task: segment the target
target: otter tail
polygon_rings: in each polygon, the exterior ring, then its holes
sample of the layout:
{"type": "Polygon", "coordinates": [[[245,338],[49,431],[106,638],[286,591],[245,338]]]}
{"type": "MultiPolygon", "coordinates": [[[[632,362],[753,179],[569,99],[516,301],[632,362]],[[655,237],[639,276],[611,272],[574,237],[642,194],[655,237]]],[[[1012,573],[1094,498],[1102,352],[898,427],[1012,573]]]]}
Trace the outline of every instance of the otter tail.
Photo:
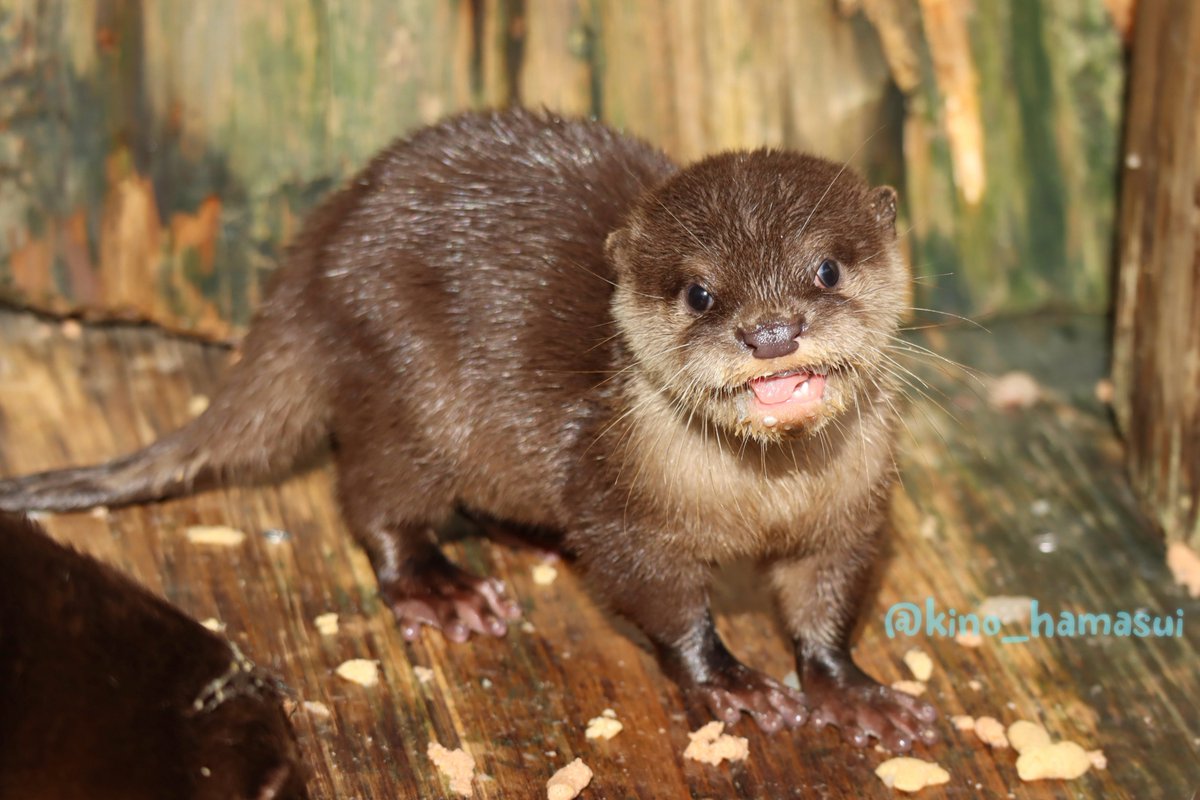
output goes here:
{"type": "Polygon", "coordinates": [[[199,484],[267,476],[288,467],[328,432],[327,403],[316,356],[316,331],[308,330],[297,317],[303,310],[301,276],[279,274],[245,341],[243,358],[233,366],[209,407],[190,423],[139,451],[96,466],[51,471],[0,481],[0,510],[72,511],[101,505],[116,506],[168,498],[187,493],[199,484]]]}

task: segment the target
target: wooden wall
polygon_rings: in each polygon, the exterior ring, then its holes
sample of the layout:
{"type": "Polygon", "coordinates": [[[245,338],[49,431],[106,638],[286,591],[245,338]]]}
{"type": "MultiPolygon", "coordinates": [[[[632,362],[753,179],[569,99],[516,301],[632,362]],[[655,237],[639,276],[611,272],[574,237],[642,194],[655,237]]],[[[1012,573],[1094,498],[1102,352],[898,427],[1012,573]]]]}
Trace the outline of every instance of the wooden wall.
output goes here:
{"type": "Polygon", "coordinates": [[[0,0],[0,298],[59,313],[139,318],[218,339],[236,335],[250,317],[264,276],[308,209],[389,139],[458,109],[521,103],[598,116],[653,140],[684,161],[729,146],[782,145],[850,160],[878,181],[900,186],[912,260],[920,273],[917,304],[975,316],[1042,308],[1107,309],[1122,75],[1123,0],[644,0],[202,0],[0,0]]]}
{"type": "Polygon", "coordinates": [[[1114,328],[1114,409],[1126,442],[1132,482],[1147,515],[1156,522],[1168,541],[1186,543],[1200,553],[1200,87],[1196,66],[1200,59],[1200,6],[1192,0],[1157,0],[1140,4],[1125,136],[1120,224],[1118,288],[1114,328]]]}

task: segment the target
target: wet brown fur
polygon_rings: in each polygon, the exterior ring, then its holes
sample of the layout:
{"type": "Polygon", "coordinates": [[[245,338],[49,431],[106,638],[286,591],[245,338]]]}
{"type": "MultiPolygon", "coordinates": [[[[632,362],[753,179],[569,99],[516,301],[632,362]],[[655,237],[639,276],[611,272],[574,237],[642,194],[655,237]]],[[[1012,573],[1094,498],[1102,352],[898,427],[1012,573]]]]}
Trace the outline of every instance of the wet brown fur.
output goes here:
{"type": "MultiPolygon", "coordinates": [[[[904,305],[908,274],[896,250],[894,191],[871,188],[849,169],[815,157],[767,150],[716,155],[680,171],[660,151],[599,124],[522,111],[457,116],[389,147],[314,214],[281,268],[224,388],[201,418],[141,452],[105,465],[0,482],[0,508],[67,509],[147,500],[184,492],[196,483],[278,471],[326,435],[333,435],[344,517],[374,563],[382,590],[402,618],[432,614],[419,600],[448,586],[466,596],[487,591],[440,556],[432,532],[458,505],[511,522],[560,531],[599,595],[646,631],[670,674],[727,718],[747,709],[770,728],[800,718],[783,688],[734,662],[715,636],[707,610],[706,586],[711,565],[740,555],[761,558],[778,591],[813,706],[847,729],[857,726],[901,750],[913,738],[817,696],[824,682],[845,691],[865,681],[849,661],[847,640],[892,483],[893,382],[884,355],[904,305]],[[825,400],[815,418],[793,430],[767,428],[747,413],[750,378],[794,368],[829,372],[825,400]],[[795,314],[809,323],[795,354],[765,361],[751,357],[736,329],[795,314]],[[687,308],[681,293],[698,280],[717,297],[713,309],[699,316],[687,308]],[[832,290],[815,285],[814,272],[824,257],[839,261],[843,280],[832,290]]],[[[492,593],[465,624],[482,632],[502,633],[504,612],[492,593]]],[[[890,696],[884,716],[904,730],[904,712],[890,696]]]]}

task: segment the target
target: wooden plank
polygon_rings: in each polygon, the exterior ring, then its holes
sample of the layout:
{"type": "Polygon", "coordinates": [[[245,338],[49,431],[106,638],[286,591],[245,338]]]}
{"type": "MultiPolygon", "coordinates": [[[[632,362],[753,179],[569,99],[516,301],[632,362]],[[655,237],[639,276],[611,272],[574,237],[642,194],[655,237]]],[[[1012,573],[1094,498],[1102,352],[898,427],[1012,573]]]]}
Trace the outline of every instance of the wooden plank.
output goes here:
{"type": "Polygon", "coordinates": [[[813,0],[790,3],[722,1],[702,4],[673,0],[634,4],[620,0],[603,0],[597,4],[602,116],[607,120],[651,140],[685,161],[733,147],[787,146],[816,151],[833,158],[852,159],[857,166],[878,165],[882,153],[895,154],[895,121],[884,117],[888,73],[872,31],[863,23],[841,17],[829,3],[813,0]]]}
{"type": "Polygon", "coordinates": [[[44,3],[0,2],[0,214],[0,286],[4,297],[56,312],[154,320],[174,328],[221,339],[246,322],[258,301],[261,283],[304,213],[394,136],[476,102],[486,101],[473,81],[474,32],[469,3],[239,2],[173,3],[51,0],[44,3]]]}
{"type": "MultiPolygon", "coordinates": [[[[452,798],[424,753],[428,741],[467,746],[480,763],[477,798],[537,797],[551,772],[579,755],[597,772],[589,798],[792,797],[868,798],[893,796],[871,773],[883,754],[849,749],[833,731],[802,730],[769,738],[744,722],[734,732],[749,738],[751,757],[743,766],[714,768],[681,759],[687,733],[707,721],[703,712],[687,709],[628,627],[598,610],[567,565],[551,586],[536,586],[529,573],[541,555],[468,536],[449,545],[454,559],[509,581],[533,629],[514,628],[504,640],[452,645],[433,634],[406,644],[377,600],[369,564],[344,531],[333,503],[330,467],[325,461],[277,486],[239,487],[103,515],[58,515],[44,520],[52,534],[120,567],[198,618],[215,617],[227,624],[227,634],[260,664],[283,675],[300,699],[327,703],[331,719],[301,711],[294,717],[316,797],[452,798]],[[240,549],[199,549],[182,536],[186,525],[227,524],[251,534],[240,549]],[[383,683],[369,690],[338,680],[332,669],[353,656],[380,660],[383,683]],[[584,723],[608,706],[615,710],[627,729],[610,742],[587,742],[584,723]],[[320,637],[311,620],[330,610],[342,615],[339,635],[320,637]],[[430,684],[417,680],[416,665],[434,670],[430,684]]],[[[855,654],[865,668],[888,681],[909,677],[900,659],[914,644],[930,654],[936,665],[928,692],[944,713],[1041,720],[1052,733],[1107,752],[1109,767],[1072,782],[1019,783],[1012,751],[993,751],[943,722],[947,742],[917,754],[943,763],[954,779],[921,797],[1185,797],[1200,784],[1200,678],[1194,670],[1200,638],[1192,624],[1180,639],[1044,638],[1008,645],[991,638],[973,650],[941,637],[887,638],[882,620],[891,604],[935,598],[939,608],[972,611],[983,598],[996,594],[1031,595],[1053,610],[1183,612],[1191,624],[1200,609],[1167,579],[1161,548],[1147,537],[1104,408],[1093,398],[1093,384],[1104,372],[1104,321],[1090,319],[1043,322],[1019,320],[988,333],[966,330],[922,331],[922,345],[996,375],[1017,364],[1041,380],[1044,402],[1023,413],[992,411],[974,381],[958,369],[943,374],[930,359],[895,355],[930,384],[928,399],[914,391],[897,451],[905,486],[896,498],[895,535],[874,596],[868,601],[855,654]]],[[[211,393],[229,352],[133,327],[85,328],[79,338],[68,338],[58,324],[0,312],[0,468],[7,474],[91,461],[126,452],[185,421],[190,398],[211,393]]],[[[726,572],[714,592],[720,627],[735,653],[780,678],[791,669],[787,645],[749,564],[726,572]]]]}
{"type": "Polygon", "coordinates": [[[1108,306],[1123,75],[1120,34],[1102,0],[1070,0],[1055,3],[948,0],[855,0],[842,5],[860,9],[877,30],[896,84],[904,93],[904,204],[909,220],[913,260],[921,274],[939,277],[918,290],[918,304],[978,316],[1046,308],[1104,311],[1108,306]]]}
{"type": "Polygon", "coordinates": [[[595,65],[597,34],[589,0],[525,0],[523,15],[520,19],[522,56],[519,64],[518,93],[516,100],[529,107],[545,106],[562,113],[583,116],[598,113],[597,87],[599,79],[595,65]]]}
{"type": "Polygon", "coordinates": [[[597,116],[658,143],[683,161],[731,147],[787,146],[853,162],[875,180],[899,185],[914,265],[931,280],[918,286],[917,304],[976,315],[1043,307],[1106,309],[1122,67],[1120,37],[1101,0],[1014,4],[955,0],[721,1],[459,0],[449,2],[218,0],[200,3],[0,1],[0,297],[60,314],[146,319],[209,338],[228,339],[241,332],[259,298],[262,282],[307,211],[391,138],[466,107],[524,103],[597,116]]]}
{"type": "Polygon", "coordinates": [[[1144,507],[1169,539],[1200,550],[1200,215],[1200,84],[1192,70],[1179,68],[1200,58],[1200,10],[1192,3],[1141,3],[1136,30],[1135,55],[1129,99],[1122,187],[1117,308],[1115,314],[1114,371],[1117,416],[1129,445],[1129,464],[1144,507]]]}

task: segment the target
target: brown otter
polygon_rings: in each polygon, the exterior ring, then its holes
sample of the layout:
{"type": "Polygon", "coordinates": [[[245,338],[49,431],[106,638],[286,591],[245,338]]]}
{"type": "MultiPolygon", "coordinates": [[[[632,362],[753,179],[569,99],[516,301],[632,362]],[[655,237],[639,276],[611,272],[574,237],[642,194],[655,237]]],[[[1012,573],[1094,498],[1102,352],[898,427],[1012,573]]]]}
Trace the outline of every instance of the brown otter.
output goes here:
{"type": "Polygon", "coordinates": [[[857,745],[874,736],[893,751],[934,739],[932,706],[880,685],[852,663],[847,644],[892,487],[893,382],[884,352],[901,316],[908,275],[896,248],[896,192],[869,186],[845,167],[811,156],[768,150],[720,154],[679,170],[661,151],[600,124],[519,111],[465,114],[419,132],[387,149],[314,213],[277,274],[245,341],[244,355],[204,415],[139,452],[97,467],[50,472],[0,483],[0,508],[61,510],[154,500],[209,482],[277,471],[332,434],[344,518],[374,564],[380,587],[407,637],[430,624],[455,641],[475,633],[502,635],[518,611],[498,582],[473,576],[445,559],[432,533],[457,506],[521,525],[557,531],[598,595],[648,635],[666,672],[730,723],[746,710],[767,731],[812,720],[837,725],[857,745]],[[706,591],[712,564],[747,555],[763,563],[794,641],[805,697],[738,662],[723,646],[710,619],[706,591]]]}

